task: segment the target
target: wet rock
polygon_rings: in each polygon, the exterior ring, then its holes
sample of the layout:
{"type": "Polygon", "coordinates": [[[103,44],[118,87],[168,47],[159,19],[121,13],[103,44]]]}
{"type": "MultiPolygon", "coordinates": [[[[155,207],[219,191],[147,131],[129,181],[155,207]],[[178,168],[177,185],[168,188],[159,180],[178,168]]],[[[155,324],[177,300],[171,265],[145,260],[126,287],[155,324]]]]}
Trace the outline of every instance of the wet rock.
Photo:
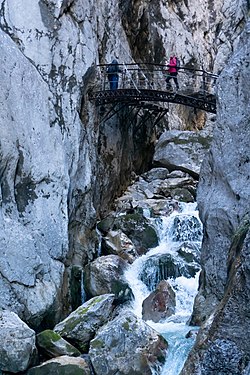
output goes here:
{"type": "MultiPolygon", "coordinates": [[[[100,222],[98,225],[98,229],[101,230],[102,234],[106,236],[110,230],[115,231],[120,231],[124,233],[132,242],[135,247],[137,253],[141,254],[146,252],[149,249],[158,245],[158,239],[157,234],[154,228],[146,217],[144,216],[142,207],[138,207],[138,203],[135,204],[135,209],[131,205],[131,197],[129,202],[123,197],[125,204],[121,203],[123,200],[119,200],[121,204],[120,208],[120,212],[125,212],[121,215],[115,215],[108,217],[100,222]]],[[[143,201],[146,197],[144,193],[139,199],[143,201]]]]}
{"type": "MultiPolygon", "coordinates": [[[[154,198],[148,199],[145,197],[142,199],[137,201],[135,200],[132,201],[136,208],[137,209],[141,210],[144,216],[149,217],[165,216],[169,216],[174,210],[179,211],[181,210],[179,202],[174,199],[167,199],[161,195],[154,194],[154,198]]],[[[129,204],[125,195],[121,197],[117,200],[117,209],[121,212],[126,212],[130,208],[130,204],[129,204]]]]}
{"type": "Polygon", "coordinates": [[[131,240],[135,246],[137,251],[141,254],[147,252],[151,248],[155,248],[158,244],[158,239],[157,234],[153,226],[152,226],[147,218],[145,218],[143,214],[139,212],[134,212],[136,213],[121,216],[115,219],[114,225],[113,229],[121,229],[131,240]]]}
{"type": "Polygon", "coordinates": [[[50,358],[66,355],[68,356],[72,356],[76,357],[81,355],[80,351],[78,350],[72,345],[65,340],[57,333],[51,330],[45,330],[37,335],[36,338],[37,348],[38,346],[39,350],[45,357],[50,358]]]}
{"type": "Polygon", "coordinates": [[[35,332],[26,325],[15,313],[5,310],[0,312],[0,366],[2,371],[14,373],[18,373],[26,370],[29,366],[33,364],[36,359],[37,355],[37,350],[35,344],[35,332]]]}
{"type": "Polygon", "coordinates": [[[202,239],[202,225],[198,218],[193,216],[187,215],[182,215],[178,216],[178,214],[174,219],[172,226],[170,229],[171,233],[172,240],[176,242],[187,241],[196,241],[200,242],[202,239]]]}
{"type": "Polygon", "coordinates": [[[179,248],[177,251],[178,254],[188,263],[196,262],[196,263],[200,264],[200,245],[196,243],[188,242],[184,242],[179,248]]]}
{"type": "Polygon", "coordinates": [[[132,242],[122,231],[118,230],[119,231],[109,231],[105,237],[103,237],[102,242],[102,251],[101,251],[103,255],[110,255],[112,254],[120,256],[123,259],[131,263],[136,259],[139,255],[135,248],[135,247],[132,242]]]}
{"type": "Polygon", "coordinates": [[[155,291],[150,294],[143,302],[142,309],[142,318],[145,320],[151,320],[154,322],[158,322],[174,314],[175,312],[176,301],[175,298],[175,293],[170,284],[166,280],[162,280],[157,286],[155,291]]]}
{"type": "Polygon", "coordinates": [[[91,375],[91,371],[88,363],[85,359],[80,357],[76,358],[68,356],[62,356],[46,361],[42,365],[34,367],[28,370],[27,375],[46,375],[50,374],[71,375],[91,375]]]}
{"type": "Polygon", "coordinates": [[[200,270],[199,264],[195,262],[189,263],[184,262],[178,255],[166,254],[159,254],[151,256],[147,259],[139,275],[141,280],[146,284],[149,289],[153,291],[156,287],[159,282],[163,280],[167,280],[169,278],[176,278],[182,276],[189,278],[194,277],[196,273],[200,270]]]}
{"type": "Polygon", "coordinates": [[[192,330],[188,331],[188,332],[185,336],[185,338],[195,338],[197,336],[198,332],[193,330],[192,330]]]}
{"type": "Polygon", "coordinates": [[[85,289],[87,296],[91,297],[109,293],[113,293],[115,295],[115,299],[121,303],[130,299],[131,297],[131,290],[128,284],[123,275],[128,266],[127,262],[120,257],[116,255],[109,255],[107,256],[102,256],[96,259],[96,260],[85,267],[84,284],[85,289]]]}
{"type": "Polygon", "coordinates": [[[165,339],[131,312],[125,312],[103,327],[97,334],[90,344],[90,348],[89,353],[96,375],[101,375],[105,374],[109,375],[117,373],[122,374],[146,374],[153,375],[155,372],[159,374],[166,356],[167,343],[165,339]]]}
{"type": "Polygon", "coordinates": [[[93,338],[96,332],[101,326],[107,322],[111,314],[113,309],[114,295],[110,294],[99,296],[93,298],[86,302],[69,315],[66,319],[59,323],[54,327],[54,331],[70,342],[75,346],[82,352],[87,352],[90,340],[93,338]]]}

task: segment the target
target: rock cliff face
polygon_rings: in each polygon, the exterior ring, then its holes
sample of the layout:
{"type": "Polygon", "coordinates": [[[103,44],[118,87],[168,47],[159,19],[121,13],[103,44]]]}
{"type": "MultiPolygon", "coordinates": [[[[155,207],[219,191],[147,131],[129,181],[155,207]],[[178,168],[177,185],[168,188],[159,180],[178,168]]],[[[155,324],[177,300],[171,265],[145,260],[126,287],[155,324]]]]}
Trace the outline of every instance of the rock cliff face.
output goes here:
{"type": "MultiPolygon", "coordinates": [[[[0,241],[0,307],[10,309],[35,328],[54,324],[70,306],[72,301],[69,286],[80,281],[72,276],[71,265],[83,265],[97,257],[98,241],[95,229],[96,219],[110,204],[114,196],[127,185],[131,171],[142,171],[150,160],[155,134],[150,126],[137,132],[135,124],[129,124],[122,118],[118,122],[114,119],[108,124],[100,124],[100,119],[95,107],[87,99],[88,90],[98,88],[99,83],[93,65],[109,62],[115,53],[120,61],[149,60],[161,63],[174,49],[185,66],[201,67],[218,73],[238,43],[238,35],[242,32],[247,14],[247,1],[241,0],[237,2],[231,0],[207,2],[191,1],[149,1],[35,0],[24,2],[20,0],[0,0],[1,71],[0,114],[1,118],[0,159],[1,206],[0,241]],[[147,161],[141,157],[143,151],[148,153],[147,161]]],[[[180,108],[169,112],[170,127],[184,128],[201,117],[201,126],[207,120],[192,110],[180,108]]],[[[222,97],[220,106],[224,106],[222,97]]]]}
{"type": "Polygon", "coordinates": [[[229,63],[222,73],[219,81],[218,92],[218,108],[217,125],[214,130],[214,136],[209,155],[203,163],[198,193],[198,201],[202,220],[204,224],[204,238],[202,250],[202,262],[203,267],[200,290],[196,300],[193,318],[193,323],[200,323],[206,319],[204,326],[200,332],[195,346],[184,369],[182,374],[210,374],[215,373],[242,374],[250,359],[249,340],[246,333],[249,329],[250,303],[250,257],[249,248],[250,240],[249,236],[250,160],[249,156],[250,122],[250,95],[247,83],[250,72],[250,23],[248,22],[237,49],[229,63]]]}

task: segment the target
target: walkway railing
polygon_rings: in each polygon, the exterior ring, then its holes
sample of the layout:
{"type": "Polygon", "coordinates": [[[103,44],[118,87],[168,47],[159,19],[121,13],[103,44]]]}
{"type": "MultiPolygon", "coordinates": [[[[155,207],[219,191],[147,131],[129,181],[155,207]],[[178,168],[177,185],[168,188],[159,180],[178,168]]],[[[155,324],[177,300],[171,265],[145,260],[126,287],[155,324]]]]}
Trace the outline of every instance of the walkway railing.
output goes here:
{"type": "Polygon", "coordinates": [[[100,83],[99,90],[90,94],[90,100],[97,100],[96,104],[106,104],[115,100],[121,102],[125,100],[128,101],[130,96],[138,101],[147,100],[151,101],[179,103],[185,105],[200,108],[212,113],[216,113],[215,92],[216,83],[218,76],[212,73],[207,72],[201,69],[194,69],[183,67],[178,68],[178,77],[179,89],[177,93],[173,79],[169,80],[172,86],[172,90],[167,89],[166,79],[169,74],[167,65],[148,63],[138,63],[136,64],[120,64],[121,73],[119,73],[119,77],[118,90],[110,90],[107,71],[109,65],[105,64],[96,66],[96,72],[100,83]]]}

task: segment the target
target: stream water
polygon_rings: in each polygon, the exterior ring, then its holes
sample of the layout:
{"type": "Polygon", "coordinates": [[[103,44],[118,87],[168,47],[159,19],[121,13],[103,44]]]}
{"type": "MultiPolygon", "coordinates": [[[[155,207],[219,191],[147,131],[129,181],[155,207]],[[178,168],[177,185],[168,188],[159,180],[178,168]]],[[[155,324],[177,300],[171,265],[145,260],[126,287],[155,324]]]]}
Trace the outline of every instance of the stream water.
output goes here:
{"type": "Polygon", "coordinates": [[[181,212],[174,211],[170,216],[152,220],[154,225],[157,229],[160,240],[159,246],[151,250],[146,254],[137,259],[130,267],[126,273],[126,277],[135,297],[130,306],[131,310],[139,317],[142,317],[142,302],[155,288],[158,283],[164,278],[170,283],[176,294],[176,305],[175,314],[164,320],[157,323],[150,321],[145,322],[165,337],[169,345],[167,358],[162,371],[160,375],[179,375],[188,354],[194,343],[194,336],[186,339],[186,335],[192,328],[192,332],[198,328],[188,326],[187,322],[191,315],[194,299],[197,292],[198,285],[199,267],[197,263],[190,271],[190,256],[199,254],[202,237],[202,227],[195,204],[190,203],[182,205],[181,212]],[[178,272],[173,276],[168,276],[168,270],[164,269],[159,270],[160,259],[167,255],[174,259],[178,272]],[[189,259],[188,263],[180,258],[180,250],[183,246],[189,259]]]}

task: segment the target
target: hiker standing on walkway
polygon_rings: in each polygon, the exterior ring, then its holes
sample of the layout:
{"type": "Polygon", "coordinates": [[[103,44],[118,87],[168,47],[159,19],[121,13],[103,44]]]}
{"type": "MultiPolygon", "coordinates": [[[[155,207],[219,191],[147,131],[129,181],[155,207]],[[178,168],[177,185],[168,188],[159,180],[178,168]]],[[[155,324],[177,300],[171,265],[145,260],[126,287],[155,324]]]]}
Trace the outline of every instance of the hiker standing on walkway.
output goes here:
{"type": "Polygon", "coordinates": [[[118,73],[122,72],[122,70],[119,66],[118,61],[115,59],[114,58],[112,62],[107,69],[108,78],[110,85],[110,90],[116,90],[118,87],[119,75],[118,73]]]}
{"type": "Polygon", "coordinates": [[[179,91],[179,86],[177,77],[178,73],[178,61],[177,57],[173,54],[170,56],[170,60],[168,66],[169,67],[168,71],[168,75],[166,79],[167,87],[165,88],[170,89],[172,88],[170,83],[170,79],[173,79],[175,83],[177,91],[178,89],[179,91]]]}

